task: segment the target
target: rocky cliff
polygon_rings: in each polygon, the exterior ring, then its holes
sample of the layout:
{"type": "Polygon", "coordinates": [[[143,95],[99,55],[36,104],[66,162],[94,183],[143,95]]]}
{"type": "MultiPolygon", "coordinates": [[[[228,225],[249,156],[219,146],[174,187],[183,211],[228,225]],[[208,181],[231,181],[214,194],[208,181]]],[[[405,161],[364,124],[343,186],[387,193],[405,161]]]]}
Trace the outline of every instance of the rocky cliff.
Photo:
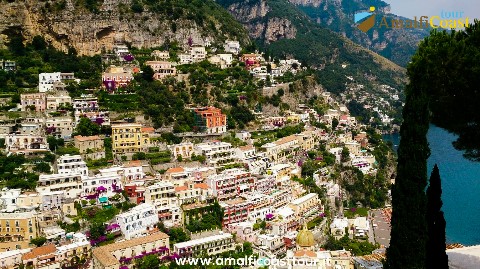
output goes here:
{"type": "Polygon", "coordinates": [[[247,0],[247,1],[233,3],[229,6],[227,6],[228,11],[238,20],[244,24],[252,38],[264,40],[267,43],[273,42],[282,39],[292,39],[296,37],[297,30],[296,28],[289,19],[272,16],[267,16],[271,10],[271,9],[266,0],[255,1],[257,0],[251,1],[247,0]]]}
{"type": "Polygon", "coordinates": [[[31,40],[35,35],[40,35],[57,48],[65,51],[70,47],[75,48],[80,55],[91,55],[110,50],[115,42],[123,42],[139,48],[162,46],[167,41],[176,41],[181,45],[185,45],[190,37],[194,43],[221,41],[228,39],[235,39],[240,41],[244,44],[248,42],[248,36],[241,26],[226,12],[219,6],[209,0],[204,1],[213,11],[231,17],[194,20],[188,10],[181,10],[181,16],[172,19],[167,12],[149,11],[147,6],[142,12],[132,12],[132,0],[110,0],[100,1],[97,12],[92,12],[83,6],[77,5],[78,1],[70,0],[44,2],[33,0],[27,0],[10,3],[0,2],[0,27],[1,41],[5,42],[9,35],[21,33],[26,40],[31,40]],[[228,22],[228,27],[224,26],[228,22]]]}

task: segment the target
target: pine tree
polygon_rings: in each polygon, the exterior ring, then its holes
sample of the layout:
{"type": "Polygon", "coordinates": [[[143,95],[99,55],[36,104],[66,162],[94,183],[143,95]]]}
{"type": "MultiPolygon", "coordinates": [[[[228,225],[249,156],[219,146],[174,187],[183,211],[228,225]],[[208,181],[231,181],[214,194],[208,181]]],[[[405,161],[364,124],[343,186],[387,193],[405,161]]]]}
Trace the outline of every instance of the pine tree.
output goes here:
{"type": "Polygon", "coordinates": [[[437,165],[435,165],[430,177],[430,183],[427,192],[427,208],[426,215],[428,232],[428,236],[426,254],[426,269],[441,269],[448,268],[448,257],[446,254],[446,238],[445,233],[446,223],[443,212],[440,210],[443,204],[441,198],[442,193],[440,173],[437,165]]]}

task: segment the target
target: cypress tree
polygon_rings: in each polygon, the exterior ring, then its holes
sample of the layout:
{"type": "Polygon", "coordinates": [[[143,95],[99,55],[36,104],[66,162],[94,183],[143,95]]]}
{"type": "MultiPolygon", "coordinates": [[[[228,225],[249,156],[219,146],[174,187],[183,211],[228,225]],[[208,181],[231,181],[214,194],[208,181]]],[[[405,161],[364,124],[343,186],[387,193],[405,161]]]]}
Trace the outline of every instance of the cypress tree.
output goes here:
{"type": "Polygon", "coordinates": [[[442,191],[441,184],[441,179],[438,167],[439,166],[435,165],[431,174],[429,186],[427,190],[427,208],[426,215],[428,232],[428,236],[426,254],[426,269],[444,269],[448,268],[448,257],[446,253],[446,238],[445,233],[446,223],[443,212],[440,210],[443,204],[441,198],[442,191]]]}
{"type": "Polygon", "coordinates": [[[429,127],[428,96],[426,91],[421,88],[416,88],[412,83],[406,86],[406,102],[403,112],[404,121],[400,131],[401,138],[398,153],[397,176],[392,191],[392,202],[391,237],[390,246],[387,250],[387,259],[385,267],[389,269],[416,269],[425,268],[427,229],[425,213],[426,207],[426,199],[425,190],[427,183],[427,159],[430,153],[426,135],[429,127]]]}

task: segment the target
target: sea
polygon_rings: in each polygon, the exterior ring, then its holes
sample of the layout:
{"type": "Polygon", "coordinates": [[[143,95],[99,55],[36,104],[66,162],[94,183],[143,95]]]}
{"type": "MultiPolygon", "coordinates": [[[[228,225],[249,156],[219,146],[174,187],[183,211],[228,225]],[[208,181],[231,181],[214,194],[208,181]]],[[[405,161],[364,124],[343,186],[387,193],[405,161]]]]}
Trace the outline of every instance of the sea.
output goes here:
{"type": "MultiPolygon", "coordinates": [[[[437,164],[439,168],[442,182],[442,193],[443,209],[447,224],[446,231],[447,243],[459,243],[467,246],[480,244],[480,162],[473,162],[463,157],[463,152],[456,150],[451,143],[456,140],[456,135],[434,125],[431,125],[428,134],[428,138],[431,154],[428,160],[428,177],[429,177],[434,165],[437,164]]],[[[396,134],[383,135],[384,140],[390,141],[394,144],[394,149],[397,149],[400,142],[400,137],[397,132],[396,134]]]]}

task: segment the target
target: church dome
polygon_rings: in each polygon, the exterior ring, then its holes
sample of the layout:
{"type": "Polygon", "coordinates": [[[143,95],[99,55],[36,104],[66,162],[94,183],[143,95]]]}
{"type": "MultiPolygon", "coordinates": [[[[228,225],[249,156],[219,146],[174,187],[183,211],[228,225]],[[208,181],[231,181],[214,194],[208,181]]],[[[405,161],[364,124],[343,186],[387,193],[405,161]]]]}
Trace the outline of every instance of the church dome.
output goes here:
{"type": "Polygon", "coordinates": [[[306,248],[314,246],[315,244],[314,236],[312,232],[308,230],[306,225],[306,223],[301,231],[300,230],[296,238],[296,242],[298,246],[306,248]]]}

